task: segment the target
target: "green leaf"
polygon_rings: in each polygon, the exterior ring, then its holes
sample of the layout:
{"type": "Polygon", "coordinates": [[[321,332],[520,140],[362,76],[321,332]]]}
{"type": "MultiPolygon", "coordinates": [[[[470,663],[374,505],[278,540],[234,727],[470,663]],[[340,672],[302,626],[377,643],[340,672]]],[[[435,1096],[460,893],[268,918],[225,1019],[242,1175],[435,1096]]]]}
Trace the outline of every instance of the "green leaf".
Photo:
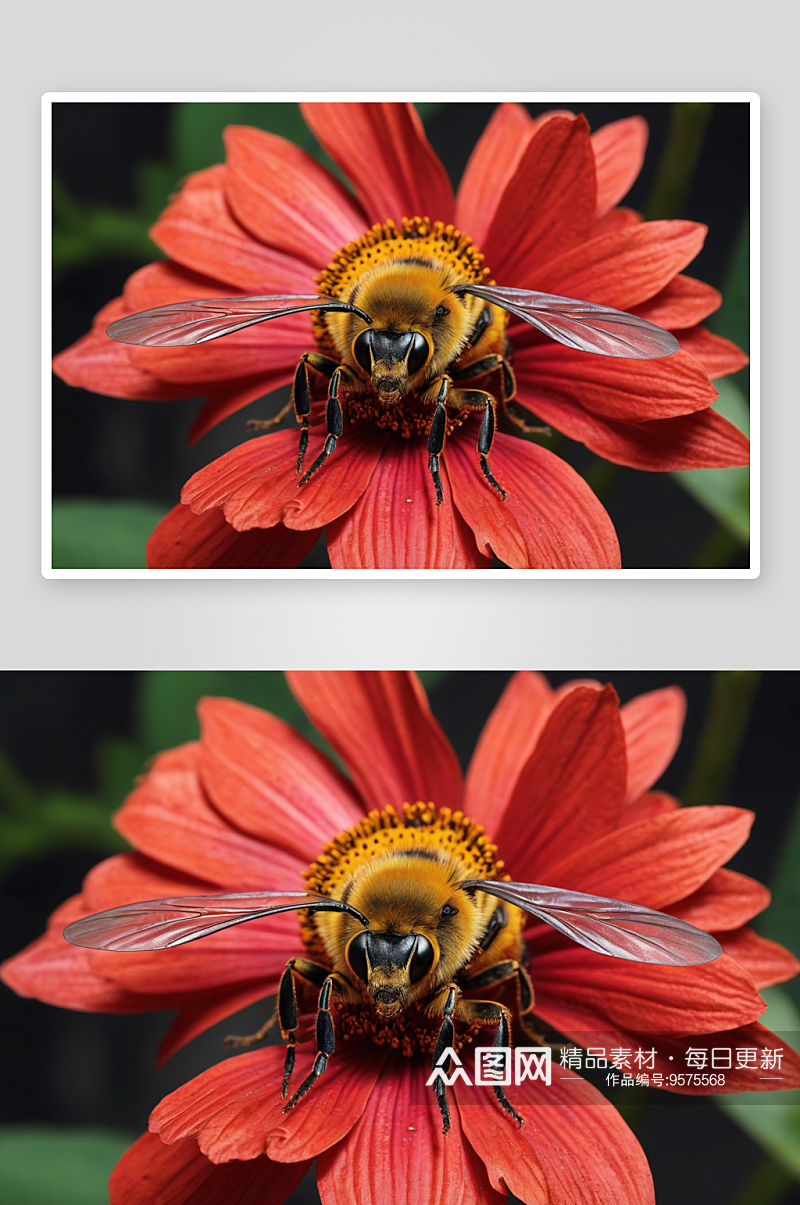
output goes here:
{"type": "Polygon", "coordinates": [[[149,754],[198,738],[199,732],[196,710],[199,699],[206,695],[231,698],[263,708],[281,717],[296,727],[302,727],[304,718],[287,685],[283,674],[276,671],[158,671],[144,673],[139,680],[136,709],[142,742],[149,754]]]}
{"type": "MultiPolygon", "coordinates": [[[[800,1181],[800,1089],[774,1093],[748,1093],[724,1095],[715,1098],[717,1105],[743,1130],[769,1153],[775,1161],[796,1179],[800,1181]]],[[[770,1008],[761,1022],[769,1022],[769,1028],[783,1036],[789,1044],[800,1036],[800,1015],[785,991],[774,987],[761,991],[770,1008]]]]}
{"type": "MultiPolygon", "coordinates": [[[[672,478],[690,494],[745,546],[749,543],[750,529],[749,499],[750,491],[750,472],[748,466],[677,471],[671,474],[672,478]]],[[[749,409],[741,390],[729,379],[723,378],[715,382],[720,395],[713,407],[742,431],[749,434],[749,409]]]]}
{"type": "MultiPolygon", "coordinates": [[[[85,206],[72,196],[60,180],[54,176],[52,197],[53,207],[52,257],[54,278],[69,269],[109,257],[123,257],[142,263],[161,258],[163,254],[149,238],[148,226],[165,202],[169,189],[164,191],[159,205],[151,207],[151,211],[141,212],[135,209],[127,210],[105,205],[97,206],[85,206]]],[[[174,182],[175,172],[169,171],[169,177],[174,182]]]]}
{"type": "Polygon", "coordinates": [[[105,500],[70,498],[54,500],[52,541],[53,569],[93,569],[146,568],[145,550],[147,539],[165,514],[164,508],[155,504],[133,500],[105,500]]]}
{"type": "Polygon", "coordinates": [[[10,1205],[108,1205],[108,1178],[115,1165],[135,1139],[132,1135],[106,1129],[60,1128],[40,1126],[0,1126],[0,1198],[10,1205]]]}
{"type": "Polygon", "coordinates": [[[719,310],[708,318],[708,326],[716,333],[734,342],[746,352],[750,349],[750,249],[749,214],[746,214],[723,282],[722,291],[723,301],[719,310]]]}

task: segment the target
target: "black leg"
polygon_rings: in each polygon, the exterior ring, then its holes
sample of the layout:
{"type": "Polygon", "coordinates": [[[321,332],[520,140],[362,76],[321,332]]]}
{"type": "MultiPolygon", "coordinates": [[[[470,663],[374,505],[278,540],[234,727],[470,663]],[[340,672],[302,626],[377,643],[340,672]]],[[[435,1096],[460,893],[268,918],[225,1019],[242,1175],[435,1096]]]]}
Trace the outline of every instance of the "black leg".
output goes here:
{"type": "Polygon", "coordinates": [[[299,1014],[293,976],[293,966],[291,960],[282,975],[279,987],[278,1000],[278,1011],[282,1033],[287,1042],[281,1093],[283,1098],[287,1097],[290,1078],[294,1067],[296,1038],[295,1032],[299,1023],[299,1014]]]}
{"type": "MultiPolygon", "coordinates": [[[[451,986],[443,1009],[444,1018],[438,1035],[433,1057],[433,1069],[437,1067],[439,1060],[446,1049],[453,1046],[454,1036],[454,1026],[452,1018],[458,997],[455,987],[451,986]]],[[[443,1125],[442,1134],[448,1134],[450,1127],[450,1115],[446,1092],[446,1084],[438,1077],[433,1085],[442,1118],[443,1125]]],[[[451,1059],[448,1058],[441,1068],[445,1075],[449,1073],[451,1059]]]]}
{"type": "MultiPolygon", "coordinates": [[[[508,1100],[503,1086],[495,1084],[493,1090],[498,1101],[504,1109],[516,1120],[520,1127],[523,1125],[523,1118],[513,1107],[508,1100]]],[[[506,1015],[503,1013],[500,1019],[493,1044],[494,1047],[510,1047],[510,1033],[506,1015]]]]}
{"type": "Polygon", "coordinates": [[[311,409],[311,394],[307,369],[306,357],[304,356],[300,361],[296,370],[293,387],[292,398],[297,419],[302,425],[297,457],[296,472],[300,474],[303,458],[307,449],[309,435],[308,426],[308,421],[311,409]]]}
{"type": "MultiPolygon", "coordinates": [[[[328,395],[326,417],[326,425],[327,437],[322,451],[298,483],[298,487],[304,485],[321,466],[335,449],[343,428],[343,420],[341,408],[338,397],[342,372],[337,368],[332,375],[328,395]]],[[[307,430],[301,434],[301,451],[304,452],[307,445],[307,430]],[[306,442],[303,446],[303,434],[306,438],[306,442]]],[[[298,472],[300,461],[298,459],[298,472]]]]}
{"type": "Polygon", "coordinates": [[[316,1043],[317,1053],[312,1070],[285,1106],[283,1111],[287,1112],[294,1107],[319,1078],[327,1068],[330,1056],[334,1052],[335,1039],[334,1028],[330,1010],[330,1003],[333,985],[333,980],[329,976],[323,984],[319,998],[319,1005],[316,1021],[316,1043]]]}
{"type": "Polygon", "coordinates": [[[433,479],[438,507],[443,502],[443,493],[441,483],[439,458],[444,446],[447,420],[446,403],[449,384],[448,379],[443,379],[436,400],[436,407],[430,428],[428,440],[429,470],[433,479]]]}
{"type": "Polygon", "coordinates": [[[506,491],[501,487],[492,474],[488,462],[488,455],[492,445],[495,431],[495,414],[493,401],[489,399],[485,409],[478,440],[478,449],[482,471],[487,480],[505,499],[507,495],[506,491]]]}

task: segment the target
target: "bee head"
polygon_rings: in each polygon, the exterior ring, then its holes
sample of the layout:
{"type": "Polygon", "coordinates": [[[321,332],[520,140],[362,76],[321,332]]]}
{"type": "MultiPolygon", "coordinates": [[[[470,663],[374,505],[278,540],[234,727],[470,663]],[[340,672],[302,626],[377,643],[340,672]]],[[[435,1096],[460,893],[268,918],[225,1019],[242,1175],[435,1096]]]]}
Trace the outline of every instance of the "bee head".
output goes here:
{"type": "Polygon", "coordinates": [[[352,305],[358,297],[358,307],[370,315],[371,326],[355,315],[345,315],[350,333],[349,353],[354,363],[370,380],[381,401],[391,404],[422,383],[439,375],[454,358],[466,340],[471,324],[466,300],[450,292],[449,269],[435,261],[410,258],[393,260],[377,265],[363,277],[349,298],[352,305]]]}
{"type": "Polygon", "coordinates": [[[481,923],[478,909],[471,898],[459,890],[454,875],[454,861],[447,853],[422,849],[398,850],[371,859],[354,877],[347,902],[369,918],[369,929],[363,930],[353,920],[344,949],[344,960],[350,973],[366,987],[378,1012],[385,1016],[393,1015],[448,981],[468,961],[477,943],[481,923]]]}

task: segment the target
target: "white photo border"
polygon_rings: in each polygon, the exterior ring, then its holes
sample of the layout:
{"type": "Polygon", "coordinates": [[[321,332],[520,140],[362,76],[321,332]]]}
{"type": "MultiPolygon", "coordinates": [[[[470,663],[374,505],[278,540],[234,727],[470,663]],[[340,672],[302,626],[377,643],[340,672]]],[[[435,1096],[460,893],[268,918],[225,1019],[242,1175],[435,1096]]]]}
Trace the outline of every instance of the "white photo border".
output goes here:
{"type": "Polygon", "coordinates": [[[679,580],[754,579],[760,576],[760,194],[760,96],[752,92],[444,92],[304,92],[50,92],[42,95],[41,174],[41,421],[41,573],[45,579],[178,579],[395,579],[479,579],[516,578],[546,580],[659,579],[679,580]],[[541,103],[557,105],[593,103],[662,103],[685,102],[747,103],[750,110],[750,365],[751,459],[750,492],[751,538],[749,567],[736,569],[341,569],[169,569],[54,569],[52,563],[52,105],[58,103],[121,103],[232,102],[257,103],[298,102],[348,102],[541,103]]]}

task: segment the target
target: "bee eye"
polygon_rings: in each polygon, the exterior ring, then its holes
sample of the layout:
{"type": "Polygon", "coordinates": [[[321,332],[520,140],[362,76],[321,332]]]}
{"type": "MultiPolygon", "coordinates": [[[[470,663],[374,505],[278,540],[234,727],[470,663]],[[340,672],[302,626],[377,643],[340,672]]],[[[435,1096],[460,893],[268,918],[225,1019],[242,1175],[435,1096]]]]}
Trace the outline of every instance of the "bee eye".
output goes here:
{"type": "Polygon", "coordinates": [[[372,330],[367,330],[358,335],[353,345],[353,354],[357,362],[367,373],[371,373],[372,367],[371,347],[373,334],[372,330]]]}
{"type": "Polygon", "coordinates": [[[347,964],[354,974],[365,984],[368,980],[368,972],[366,956],[366,947],[367,931],[365,930],[354,937],[347,947],[345,956],[347,964]]]}
{"type": "Polygon", "coordinates": [[[417,983],[431,970],[434,960],[434,950],[432,945],[424,936],[417,936],[416,946],[409,969],[409,975],[412,983],[417,983]]]}
{"type": "Polygon", "coordinates": [[[458,910],[451,905],[447,904],[442,908],[441,915],[443,917],[448,917],[457,914],[458,910]]]}
{"type": "Polygon", "coordinates": [[[429,347],[426,339],[419,333],[415,332],[407,358],[407,366],[409,374],[412,375],[422,369],[427,361],[429,352],[429,347]]]}
{"type": "Polygon", "coordinates": [[[441,317],[446,315],[450,312],[448,308],[440,304],[435,311],[435,317],[441,317]]]}

